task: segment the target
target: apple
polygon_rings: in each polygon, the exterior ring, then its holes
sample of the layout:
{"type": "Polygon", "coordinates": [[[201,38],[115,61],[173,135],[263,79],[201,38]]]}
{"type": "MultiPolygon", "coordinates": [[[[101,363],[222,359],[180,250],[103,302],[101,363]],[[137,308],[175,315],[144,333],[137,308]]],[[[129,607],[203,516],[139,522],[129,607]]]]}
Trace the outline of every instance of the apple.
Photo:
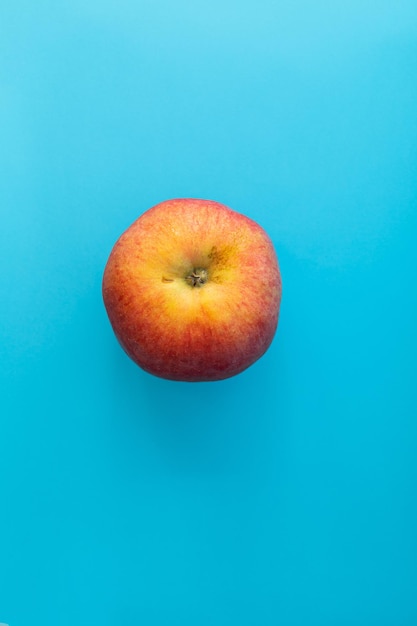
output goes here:
{"type": "Polygon", "coordinates": [[[132,360],[149,373],[167,379],[192,382],[221,380],[239,374],[262,356],[270,345],[277,327],[282,288],[279,266],[272,242],[264,230],[253,220],[217,202],[207,200],[186,198],[165,201],[146,211],[124,232],[113,247],[104,271],[102,290],[105,307],[115,334],[124,350],[132,360]]]}

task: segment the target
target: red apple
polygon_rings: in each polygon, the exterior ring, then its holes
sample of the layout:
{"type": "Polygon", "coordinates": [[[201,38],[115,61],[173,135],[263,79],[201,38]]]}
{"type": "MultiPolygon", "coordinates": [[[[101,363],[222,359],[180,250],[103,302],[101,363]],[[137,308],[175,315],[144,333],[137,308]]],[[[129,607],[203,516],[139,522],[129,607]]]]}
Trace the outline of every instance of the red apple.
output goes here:
{"type": "Polygon", "coordinates": [[[240,373],[262,356],[270,345],[277,327],[281,293],[281,279],[276,255],[271,241],[265,231],[254,221],[217,202],[198,199],[175,199],[158,204],[141,215],[120,237],[110,254],[103,277],[103,299],[113,330],[126,353],[143,369],[159,377],[180,381],[213,381],[227,378],[240,373]]]}

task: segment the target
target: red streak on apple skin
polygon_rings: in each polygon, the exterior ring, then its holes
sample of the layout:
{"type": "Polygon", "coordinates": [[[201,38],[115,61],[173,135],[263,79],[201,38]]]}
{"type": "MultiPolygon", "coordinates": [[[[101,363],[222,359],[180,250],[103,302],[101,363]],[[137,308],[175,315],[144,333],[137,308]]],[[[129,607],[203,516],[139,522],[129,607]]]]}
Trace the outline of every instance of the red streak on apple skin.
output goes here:
{"type": "Polygon", "coordinates": [[[273,338],[277,324],[277,317],[271,317],[268,321],[262,320],[248,325],[240,332],[225,325],[218,328],[206,321],[196,321],[188,326],[180,335],[175,333],[170,325],[156,329],[148,317],[137,319],[119,314],[119,323],[113,327],[120,343],[129,356],[145,370],[155,375],[174,380],[201,381],[211,381],[230,377],[242,371],[263,355],[273,338]]]}
{"type": "Polygon", "coordinates": [[[115,245],[107,263],[103,279],[103,298],[114,331],[125,352],[142,368],[154,375],[174,380],[191,382],[220,380],[238,374],[260,358],[270,345],[277,327],[281,294],[281,278],[275,253],[271,242],[263,229],[250,219],[215,202],[185,199],[165,202],[147,211],[125,232],[115,245]],[[200,287],[190,287],[185,280],[186,273],[206,263],[210,280],[200,287]]]}

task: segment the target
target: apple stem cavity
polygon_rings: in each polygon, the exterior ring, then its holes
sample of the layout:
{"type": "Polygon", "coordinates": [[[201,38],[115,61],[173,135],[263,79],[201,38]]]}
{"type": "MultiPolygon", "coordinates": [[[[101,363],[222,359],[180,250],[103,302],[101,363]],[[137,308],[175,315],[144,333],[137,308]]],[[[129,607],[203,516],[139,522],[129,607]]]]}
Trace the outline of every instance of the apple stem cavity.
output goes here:
{"type": "Polygon", "coordinates": [[[185,278],[186,283],[193,287],[201,287],[207,282],[208,278],[208,271],[203,268],[196,268],[189,274],[185,278]]]}

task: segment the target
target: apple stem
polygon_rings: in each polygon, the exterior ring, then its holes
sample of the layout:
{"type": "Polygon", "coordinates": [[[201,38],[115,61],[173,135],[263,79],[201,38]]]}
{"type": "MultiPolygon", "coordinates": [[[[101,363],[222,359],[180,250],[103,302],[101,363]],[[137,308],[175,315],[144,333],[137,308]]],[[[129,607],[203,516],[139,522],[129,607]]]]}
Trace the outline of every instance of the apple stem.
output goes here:
{"type": "Polygon", "coordinates": [[[185,281],[192,287],[200,287],[206,283],[208,279],[208,273],[206,269],[202,268],[193,269],[193,270],[190,274],[185,277],[185,281]]]}

